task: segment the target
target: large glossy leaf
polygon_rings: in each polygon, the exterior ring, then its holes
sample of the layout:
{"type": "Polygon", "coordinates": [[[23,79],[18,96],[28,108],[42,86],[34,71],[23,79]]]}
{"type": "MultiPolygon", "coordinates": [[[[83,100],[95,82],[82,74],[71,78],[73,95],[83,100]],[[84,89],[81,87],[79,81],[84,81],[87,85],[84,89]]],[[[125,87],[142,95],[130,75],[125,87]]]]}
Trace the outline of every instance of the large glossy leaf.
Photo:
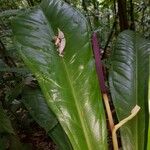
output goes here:
{"type": "Polygon", "coordinates": [[[63,1],[59,0],[44,0],[40,7],[33,10],[26,14],[17,18],[13,22],[13,30],[19,51],[24,61],[35,75],[46,98],[48,104],[55,114],[69,138],[72,145],[75,150],[92,150],[107,149],[107,138],[105,114],[104,111],[96,74],[90,41],[89,27],[84,16],[63,1]],[[66,46],[64,50],[64,57],[60,57],[52,40],[57,33],[57,28],[64,32],[66,40],[66,46]]]}
{"type": "Polygon", "coordinates": [[[41,94],[41,90],[28,87],[25,87],[22,94],[22,100],[24,104],[28,110],[31,115],[38,124],[46,130],[48,134],[53,140],[57,145],[60,150],[71,150],[72,148],[68,138],[67,137],[65,133],[62,128],[58,122],[57,118],[56,117],[52,111],[50,110],[45,101],[45,99],[42,93],[41,94]]]}
{"type": "Polygon", "coordinates": [[[140,105],[141,109],[137,116],[130,121],[121,128],[121,136],[123,149],[128,150],[143,150],[146,144],[147,140],[148,124],[147,119],[148,121],[148,64],[148,59],[149,61],[148,55],[150,51],[149,46],[150,48],[150,42],[140,37],[135,33],[131,31],[123,31],[119,36],[116,43],[112,57],[112,64],[109,78],[110,86],[112,97],[119,121],[128,116],[135,105],[140,105]]]}
{"type": "Polygon", "coordinates": [[[57,145],[58,149],[61,150],[72,150],[72,147],[68,138],[62,128],[60,124],[58,123],[53,129],[48,132],[48,134],[57,145]]]}

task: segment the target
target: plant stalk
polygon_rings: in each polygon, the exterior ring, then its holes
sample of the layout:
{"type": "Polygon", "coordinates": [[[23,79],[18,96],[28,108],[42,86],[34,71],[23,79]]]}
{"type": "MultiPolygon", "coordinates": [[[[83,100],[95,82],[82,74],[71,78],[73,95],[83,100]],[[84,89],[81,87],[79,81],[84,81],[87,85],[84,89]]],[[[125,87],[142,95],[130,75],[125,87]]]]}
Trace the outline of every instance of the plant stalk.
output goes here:
{"type": "Polygon", "coordinates": [[[110,108],[109,101],[108,97],[106,93],[104,93],[103,96],[104,103],[105,105],[106,111],[108,118],[109,126],[112,134],[112,132],[114,127],[114,123],[111,110],[110,108]]]}
{"type": "Polygon", "coordinates": [[[130,120],[134,117],[136,116],[140,109],[140,108],[137,104],[132,110],[130,115],[124,119],[119,122],[119,123],[115,125],[112,131],[112,138],[114,150],[119,150],[118,146],[117,135],[116,133],[118,129],[130,120]]]}

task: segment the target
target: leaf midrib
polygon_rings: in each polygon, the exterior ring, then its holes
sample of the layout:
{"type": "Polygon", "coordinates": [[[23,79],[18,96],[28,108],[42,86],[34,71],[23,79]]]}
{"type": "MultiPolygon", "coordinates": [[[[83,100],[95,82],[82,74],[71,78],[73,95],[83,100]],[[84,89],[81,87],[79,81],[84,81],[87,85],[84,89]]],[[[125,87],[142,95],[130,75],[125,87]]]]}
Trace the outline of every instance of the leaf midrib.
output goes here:
{"type": "Polygon", "coordinates": [[[81,108],[80,110],[80,105],[78,105],[77,99],[73,86],[71,82],[71,80],[69,76],[69,72],[68,72],[66,64],[64,60],[64,58],[62,58],[62,60],[65,72],[66,72],[67,78],[69,82],[71,90],[70,90],[73,96],[77,111],[79,118],[83,131],[85,139],[87,144],[88,150],[92,150],[91,142],[90,141],[89,137],[87,133],[87,127],[86,127],[82,117],[82,113],[80,112],[81,108]]]}

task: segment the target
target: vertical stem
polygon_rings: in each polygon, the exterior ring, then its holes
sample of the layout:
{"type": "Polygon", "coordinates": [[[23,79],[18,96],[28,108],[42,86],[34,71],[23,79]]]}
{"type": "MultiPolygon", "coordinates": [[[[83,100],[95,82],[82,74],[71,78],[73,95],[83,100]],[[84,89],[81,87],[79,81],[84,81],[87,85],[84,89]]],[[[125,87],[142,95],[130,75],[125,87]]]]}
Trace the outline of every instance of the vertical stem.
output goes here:
{"type": "Polygon", "coordinates": [[[118,146],[117,136],[116,131],[122,126],[134,117],[136,116],[140,109],[140,108],[137,104],[132,110],[130,115],[122,120],[117,124],[115,125],[112,131],[112,138],[113,142],[114,150],[118,150],[119,149],[118,146]]]}
{"type": "Polygon", "coordinates": [[[114,150],[118,150],[119,149],[118,146],[118,142],[117,137],[116,130],[113,119],[112,114],[110,107],[108,98],[107,94],[103,94],[104,103],[105,105],[106,111],[108,118],[110,128],[112,136],[112,138],[113,146],[114,150]]]}
{"type": "Polygon", "coordinates": [[[127,0],[117,0],[118,4],[118,13],[119,17],[120,31],[122,31],[129,28],[127,16],[126,1],[127,0]]]}
{"type": "Polygon", "coordinates": [[[109,100],[107,94],[104,93],[103,96],[104,102],[106,109],[107,114],[109,122],[109,124],[111,132],[112,132],[113,128],[114,128],[114,124],[112,114],[109,103],[109,100]]]}
{"type": "Polygon", "coordinates": [[[134,13],[134,5],[132,1],[133,0],[130,0],[130,18],[131,20],[130,29],[135,31],[135,26],[134,13]]]}
{"type": "Polygon", "coordinates": [[[114,150],[118,150],[119,149],[118,144],[117,136],[116,132],[116,128],[114,128],[112,132],[112,138],[113,146],[114,150]]]}

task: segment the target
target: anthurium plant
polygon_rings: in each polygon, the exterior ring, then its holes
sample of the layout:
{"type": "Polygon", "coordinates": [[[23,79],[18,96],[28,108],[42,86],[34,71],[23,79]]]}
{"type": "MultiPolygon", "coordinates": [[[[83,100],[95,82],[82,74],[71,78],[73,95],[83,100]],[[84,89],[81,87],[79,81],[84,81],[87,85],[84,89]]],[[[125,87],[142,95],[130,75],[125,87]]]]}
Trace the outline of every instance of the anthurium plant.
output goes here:
{"type": "MultiPolygon", "coordinates": [[[[24,62],[35,76],[39,84],[46,101],[45,105],[53,112],[60,125],[61,131],[63,130],[68,138],[70,145],[65,149],[84,150],[106,150],[110,148],[107,139],[108,135],[111,136],[108,132],[106,117],[105,112],[105,107],[107,112],[107,116],[110,122],[111,109],[109,110],[108,104],[103,105],[104,94],[108,92],[101,93],[98,79],[101,80],[97,74],[97,70],[95,67],[95,61],[92,48],[91,39],[92,34],[86,19],[80,12],[61,0],[44,0],[41,4],[22,15],[18,15],[12,22],[12,26],[15,42],[20,55],[24,62]]],[[[139,113],[134,113],[134,118],[130,118],[126,124],[122,126],[120,131],[122,143],[122,148],[126,150],[141,150],[146,148],[148,136],[148,70],[147,72],[149,58],[148,55],[150,51],[150,42],[140,37],[135,33],[131,31],[124,31],[119,35],[112,55],[109,80],[110,89],[114,106],[115,107],[118,119],[120,121],[129,116],[134,106],[138,105],[140,109],[139,113]]],[[[113,124],[111,130],[112,132],[116,125],[113,124]]],[[[98,63],[96,62],[96,67],[98,63]]]]}

